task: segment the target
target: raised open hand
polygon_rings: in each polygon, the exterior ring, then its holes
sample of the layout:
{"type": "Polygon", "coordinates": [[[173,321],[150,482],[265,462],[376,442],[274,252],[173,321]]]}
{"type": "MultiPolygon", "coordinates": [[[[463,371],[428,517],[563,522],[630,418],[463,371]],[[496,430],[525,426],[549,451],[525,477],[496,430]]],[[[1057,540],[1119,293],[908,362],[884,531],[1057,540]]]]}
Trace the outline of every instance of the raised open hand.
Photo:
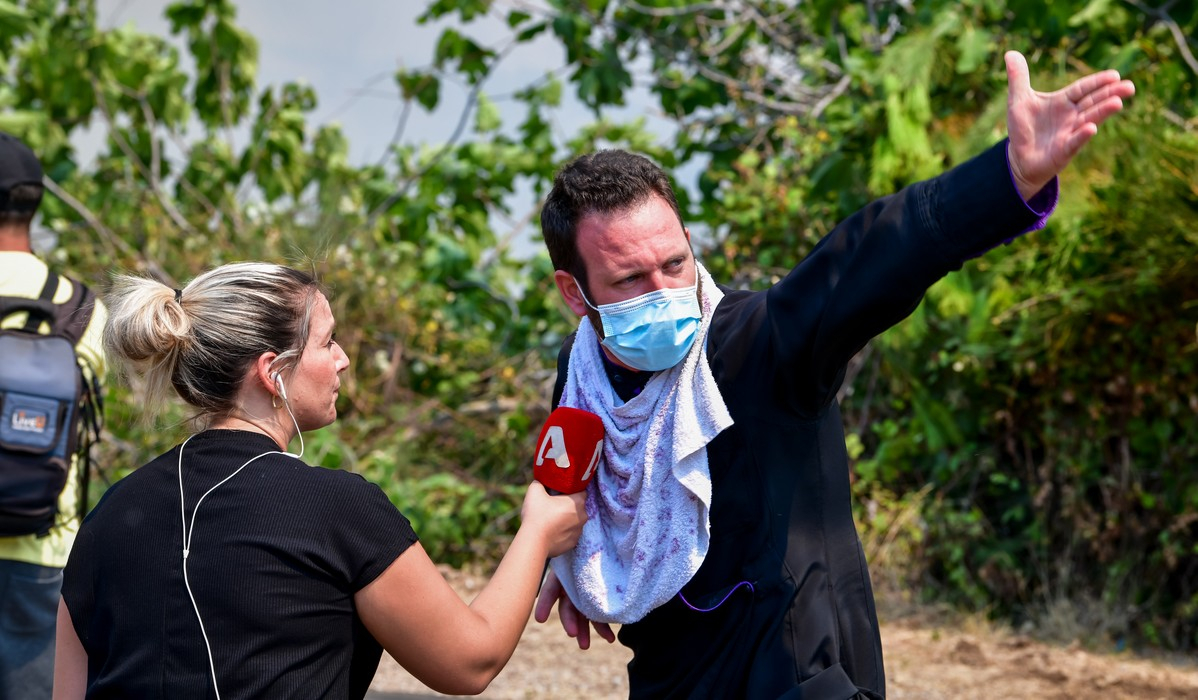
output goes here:
{"type": "Polygon", "coordinates": [[[1122,80],[1116,70],[1108,70],[1088,75],[1055,92],[1043,93],[1031,89],[1028,66],[1024,57],[1015,50],[1004,54],[1008,76],[1008,111],[1009,156],[1012,172],[1021,195],[1028,200],[1062,170],[1098,130],[1098,125],[1123,108],[1122,99],[1133,95],[1136,89],[1130,80],[1122,80]]]}

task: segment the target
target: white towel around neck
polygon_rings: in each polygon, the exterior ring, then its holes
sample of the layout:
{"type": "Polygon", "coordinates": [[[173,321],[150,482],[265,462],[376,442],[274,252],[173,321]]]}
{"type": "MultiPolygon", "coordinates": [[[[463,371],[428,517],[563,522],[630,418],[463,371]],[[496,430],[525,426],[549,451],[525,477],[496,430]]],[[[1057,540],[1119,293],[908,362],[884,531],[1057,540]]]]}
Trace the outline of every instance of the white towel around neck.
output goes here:
{"type": "Polygon", "coordinates": [[[604,369],[599,340],[587,317],[581,319],[571,351],[560,405],[589,410],[602,418],[606,432],[602,462],[588,488],[587,511],[589,517],[576,548],[552,560],[553,570],[578,610],[596,622],[634,623],[678,593],[697,571],[707,554],[710,536],[711,485],[706,445],[733,423],[708,365],[706,343],[713,312],[723,296],[706,270],[696,261],[699,270],[702,321],[692,348],[679,364],[652,377],[639,395],[624,404],[615,393],[604,369]]]}

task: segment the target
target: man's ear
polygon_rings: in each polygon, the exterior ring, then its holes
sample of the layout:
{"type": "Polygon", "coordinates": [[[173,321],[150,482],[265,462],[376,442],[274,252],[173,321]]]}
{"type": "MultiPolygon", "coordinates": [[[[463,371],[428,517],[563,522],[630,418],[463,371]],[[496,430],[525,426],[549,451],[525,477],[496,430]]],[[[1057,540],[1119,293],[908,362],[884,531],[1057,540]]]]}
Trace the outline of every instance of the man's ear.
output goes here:
{"type": "Polygon", "coordinates": [[[567,305],[575,314],[581,317],[586,315],[588,309],[574,276],[563,270],[555,270],[554,275],[554,280],[560,294],[567,305]]]}

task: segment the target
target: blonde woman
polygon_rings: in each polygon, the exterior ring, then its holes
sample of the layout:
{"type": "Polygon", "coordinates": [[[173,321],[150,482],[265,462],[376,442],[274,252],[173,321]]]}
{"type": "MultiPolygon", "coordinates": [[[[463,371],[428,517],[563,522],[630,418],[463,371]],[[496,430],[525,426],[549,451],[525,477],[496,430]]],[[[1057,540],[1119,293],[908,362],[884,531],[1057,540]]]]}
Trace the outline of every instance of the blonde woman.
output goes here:
{"type": "Polygon", "coordinates": [[[58,620],[54,698],[362,698],[367,690],[384,649],[428,686],[446,693],[480,693],[508,661],[531,611],[545,559],[573,547],[585,518],[582,496],[549,496],[537,482],[529,486],[522,509],[523,523],[490,583],[468,607],[443,580],[410,526],[378,487],[351,473],[308,466],[287,448],[296,436],[335,421],[340,376],[350,363],[335,337],[335,323],[327,300],[311,275],[275,264],[243,263],[219,266],[177,291],[151,280],[120,276],[107,300],[111,311],[104,339],[109,356],[144,378],[150,408],[172,393],[200,411],[207,427],[114,485],[84,524],[65,571],[58,620]]]}

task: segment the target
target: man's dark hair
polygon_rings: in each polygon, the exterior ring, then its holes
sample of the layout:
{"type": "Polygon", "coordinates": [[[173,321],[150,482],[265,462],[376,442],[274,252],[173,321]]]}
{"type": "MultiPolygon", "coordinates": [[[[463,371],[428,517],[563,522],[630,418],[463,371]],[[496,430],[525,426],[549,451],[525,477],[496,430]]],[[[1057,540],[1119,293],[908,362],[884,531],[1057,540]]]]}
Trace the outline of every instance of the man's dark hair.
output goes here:
{"type": "Polygon", "coordinates": [[[29,146],[13,135],[0,131],[0,225],[26,225],[30,223],[41,202],[43,189],[42,185],[43,169],[38,159],[29,146]]]}
{"type": "Polygon", "coordinates": [[[6,194],[0,192],[0,225],[9,225],[13,224],[24,225],[30,224],[41,202],[43,195],[43,187],[39,184],[19,184],[11,187],[6,194]]]}
{"type": "Polygon", "coordinates": [[[627,210],[657,195],[667,202],[678,218],[680,224],[684,226],[677,201],[666,173],[646,157],[618,150],[605,150],[581,156],[566,165],[556,176],[541,212],[542,234],[555,269],[566,271],[575,277],[587,292],[587,274],[577,249],[576,238],[578,222],[589,214],[608,214],[627,210]]]}

